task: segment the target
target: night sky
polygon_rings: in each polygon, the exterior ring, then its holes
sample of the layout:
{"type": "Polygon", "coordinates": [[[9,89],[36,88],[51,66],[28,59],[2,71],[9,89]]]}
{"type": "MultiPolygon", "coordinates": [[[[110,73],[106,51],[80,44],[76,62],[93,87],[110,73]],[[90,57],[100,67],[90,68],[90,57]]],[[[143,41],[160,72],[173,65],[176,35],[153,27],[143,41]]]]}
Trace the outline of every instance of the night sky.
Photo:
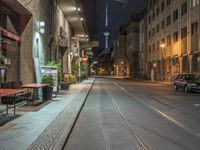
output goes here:
{"type": "MultiPolygon", "coordinates": [[[[109,21],[108,23],[109,27],[108,29],[111,33],[110,40],[109,42],[111,47],[114,37],[119,30],[120,26],[123,24],[127,24],[130,19],[131,14],[141,12],[146,6],[147,0],[129,0],[127,1],[129,2],[125,3],[118,2],[114,0],[107,0],[108,2],[108,15],[109,21]]],[[[106,0],[100,0],[98,1],[99,11],[99,23],[98,25],[100,37],[100,47],[103,48],[104,48],[105,44],[104,41],[104,37],[103,33],[106,29],[105,28],[105,22],[106,0]]]]}

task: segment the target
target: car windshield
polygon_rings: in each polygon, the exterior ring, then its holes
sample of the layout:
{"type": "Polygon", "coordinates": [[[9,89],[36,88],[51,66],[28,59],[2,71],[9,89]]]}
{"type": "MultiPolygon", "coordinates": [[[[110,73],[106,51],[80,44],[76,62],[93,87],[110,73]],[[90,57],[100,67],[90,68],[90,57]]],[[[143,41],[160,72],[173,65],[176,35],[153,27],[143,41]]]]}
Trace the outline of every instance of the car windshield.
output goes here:
{"type": "Polygon", "coordinates": [[[188,80],[199,80],[198,76],[194,75],[188,75],[190,74],[186,75],[185,74],[185,79],[188,80]]]}

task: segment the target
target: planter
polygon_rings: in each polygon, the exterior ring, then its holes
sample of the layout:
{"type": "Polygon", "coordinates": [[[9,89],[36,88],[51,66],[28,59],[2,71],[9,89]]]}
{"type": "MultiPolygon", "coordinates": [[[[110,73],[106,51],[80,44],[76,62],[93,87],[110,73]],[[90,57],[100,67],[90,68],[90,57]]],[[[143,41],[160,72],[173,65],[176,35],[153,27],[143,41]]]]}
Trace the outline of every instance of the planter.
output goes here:
{"type": "Polygon", "coordinates": [[[69,90],[69,88],[70,84],[68,83],[60,83],[61,90],[69,90]]]}
{"type": "Polygon", "coordinates": [[[43,100],[52,100],[53,88],[52,86],[45,86],[47,87],[43,87],[42,93],[43,97],[43,100]]]}

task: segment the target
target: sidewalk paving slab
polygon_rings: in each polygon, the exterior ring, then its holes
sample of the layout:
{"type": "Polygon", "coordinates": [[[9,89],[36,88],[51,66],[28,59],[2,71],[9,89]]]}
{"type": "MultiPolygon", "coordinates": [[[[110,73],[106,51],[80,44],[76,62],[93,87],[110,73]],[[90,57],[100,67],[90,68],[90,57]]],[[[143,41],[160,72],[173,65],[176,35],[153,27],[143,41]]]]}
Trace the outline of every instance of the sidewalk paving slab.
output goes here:
{"type": "Polygon", "coordinates": [[[75,117],[89,90],[91,86],[94,79],[90,79],[81,83],[71,86],[69,91],[64,95],[59,95],[55,98],[47,105],[43,108],[35,112],[26,113],[17,119],[10,122],[5,125],[0,127],[0,150],[17,150],[36,149],[40,150],[53,149],[60,137],[65,128],[70,129],[75,117]]]}

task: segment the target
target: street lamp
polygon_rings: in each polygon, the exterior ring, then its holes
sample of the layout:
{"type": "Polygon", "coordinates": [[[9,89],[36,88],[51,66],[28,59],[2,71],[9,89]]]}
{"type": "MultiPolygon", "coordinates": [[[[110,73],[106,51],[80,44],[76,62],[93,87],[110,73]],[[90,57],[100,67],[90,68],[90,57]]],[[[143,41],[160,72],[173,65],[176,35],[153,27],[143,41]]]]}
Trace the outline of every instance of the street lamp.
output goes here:
{"type": "Polygon", "coordinates": [[[161,49],[161,79],[163,82],[163,51],[165,47],[165,44],[164,43],[160,45],[161,49]]]}

